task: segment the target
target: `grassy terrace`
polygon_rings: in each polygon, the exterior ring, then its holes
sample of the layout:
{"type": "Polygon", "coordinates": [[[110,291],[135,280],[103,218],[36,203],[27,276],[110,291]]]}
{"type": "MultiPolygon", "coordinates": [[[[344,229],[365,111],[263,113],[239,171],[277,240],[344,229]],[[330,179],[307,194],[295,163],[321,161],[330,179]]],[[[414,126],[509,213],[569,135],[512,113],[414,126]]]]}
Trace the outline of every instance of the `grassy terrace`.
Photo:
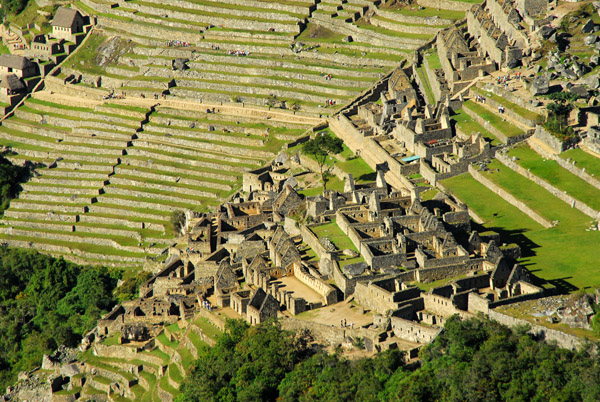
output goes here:
{"type": "Polygon", "coordinates": [[[417,34],[404,32],[400,32],[387,29],[366,23],[367,22],[358,21],[354,24],[362,29],[394,37],[401,38],[413,39],[424,40],[429,40],[434,35],[430,34],[417,34]]]}
{"type": "Polygon", "coordinates": [[[442,67],[437,51],[435,51],[430,54],[426,56],[429,66],[432,69],[441,69],[442,67]]]}
{"type": "Polygon", "coordinates": [[[216,340],[222,333],[218,328],[211,323],[208,319],[203,317],[200,317],[194,321],[194,324],[201,329],[204,334],[210,338],[216,340]]]}
{"type": "Polygon", "coordinates": [[[483,173],[486,177],[507,190],[517,198],[523,201],[535,211],[547,219],[553,221],[557,220],[566,225],[581,224],[588,222],[590,218],[575,209],[570,208],[567,204],[550,194],[546,190],[505,166],[499,162],[494,160],[488,166],[490,170],[483,173]],[[493,169],[499,169],[501,172],[494,172],[493,169]]]}
{"type": "Polygon", "coordinates": [[[474,86],[472,89],[477,93],[488,98],[492,99],[502,105],[511,110],[517,114],[527,119],[531,120],[535,122],[539,121],[543,118],[540,114],[533,112],[510,101],[493,93],[474,86]]]}
{"type": "Polygon", "coordinates": [[[425,93],[423,94],[426,98],[427,103],[432,104],[436,103],[435,102],[435,98],[426,73],[424,66],[421,66],[417,68],[417,72],[418,74],[422,84],[425,91],[425,93]]]}
{"type": "Polygon", "coordinates": [[[61,240],[57,240],[41,237],[43,236],[32,236],[10,235],[0,233],[0,239],[20,241],[29,242],[33,242],[39,244],[44,244],[67,247],[90,253],[106,255],[107,256],[112,256],[133,257],[142,259],[145,258],[146,254],[141,252],[140,253],[121,250],[112,247],[104,246],[99,246],[87,243],[77,243],[76,239],[72,242],[68,242],[61,240]]]}
{"type": "MultiPolygon", "coordinates": [[[[284,54],[277,57],[277,61],[287,62],[309,67],[315,67],[360,72],[369,71],[367,72],[385,73],[388,69],[381,67],[375,67],[369,66],[365,67],[359,66],[348,66],[335,64],[322,60],[305,57],[292,56],[288,54],[284,54]]],[[[273,54],[251,53],[250,55],[242,58],[238,58],[235,56],[230,56],[232,63],[239,63],[248,61],[250,64],[252,60],[260,61],[261,60],[272,58],[273,54]]],[[[225,56],[227,52],[208,49],[202,49],[202,54],[225,56]]],[[[251,45],[253,42],[245,42],[241,44],[251,45]]],[[[144,47],[146,46],[139,45],[136,47],[144,47]]]]}
{"type": "MultiPolygon", "coordinates": [[[[219,3],[216,5],[220,8],[224,8],[223,13],[192,9],[173,6],[162,3],[159,4],[155,3],[134,0],[129,3],[143,5],[150,7],[156,8],[157,12],[161,12],[164,10],[177,11],[185,13],[193,14],[218,18],[225,18],[229,19],[233,16],[235,19],[261,22],[276,22],[282,24],[296,24],[297,19],[306,17],[299,14],[287,13],[291,19],[285,20],[275,20],[264,18],[250,17],[242,15],[232,14],[225,13],[227,9],[235,9],[243,6],[236,6],[225,3],[219,3]]],[[[242,8],[249,11],[258,11],[253,7],[242,8]]],[[[273,11],[269,9],[262,10],[267,13],[272,12],[273,11]]],[[[194,2],[202,4],[202,2],[196,1],[194,2]]],[[[282,10],[281,13],[286,14],[282,10]]]]}
{"type": "Polygon", "coordinates": [[[504,242],[520,244],[523,255],[520,261],[537,276],[564,290],[571,291],[579,288],[600,286],[600,272],[596,269],[597,245],[600,240],[600,231],[585,231],[589,225],[590,219],[535,185],[518,174],[511,175],[507,168],[501,168],[501,173],[493,173],[488,176],[496,176],[495,181],[502,184],[505,189],[528,204],[532,208],[539,206],[547,212],[547,217],[560,219],[560,223],[557,227],[545,229],[516,208],[493,193],[467,174],[444,180],[443,183],[485,221],[483,225],[473,227],[481,232],[491,230],[500,233],[504,242]]]}
{"type": "Polygon", "coordinates": [[[465,107],[474,112],[489,123],[495,128],[501,132],[508,137],[520,136],[525,134],[525,132],[519,128],[505,121],[497,114],[491,111],[491,110],[476,103],[471,100],[468,100],[463,103],[463,107],[465,107]]]}
{"type": "Polygon", "coordinates": [[[600,190],[591,186],[586,182],[560,166],[554,160],[545,160],[533,150],[527,146],[522,146],[513,149],[508,153],[509,157],[516,157],[520,160],[516,162],[523,167],[531,171],[531,173],[539,177],[554,186],[586,204],[592,208],[600,211],[600,190]]]}
{"type": "Polygon", "coordinates": [[[455,122],[456,127],[467,135],[479,133],[493,146],[498,146],[502,144],[495,136],[475,121],[466,113],[462,109],[458,109],[460,110],[455,111],[455,114],[451,116],[451,120],[455,122]]]}
{"type": "MultiPolygon", "coordinates": [[[[345,235],[337,225],[336,221],[334,218],[331,222],[323,225],[315,226],[310,228],[313,233],[320,239],[326,237],[341,251],[348,249],[358,252],[357,248],[354,245],[347,235],[345,235]]],[[[341,267],[350,264],[364,261],[363,257],[361,256],[354,258],[349,258],[348,256],[342,255],[339,263],[341,267]]]]}
{"type": "Polygon", "coordinates": [[[461,11],[455,11],[431,8],[411,7],[394,8],[387,6],[380,7],[387,11],[394,12],[404,16],[410,16],[427,18],[428,17],[438,17],[443,19],[456,20],[461,19],[465,17],[465,13],[461,11]]]}
{"type": "Polygon", "coordinates": [[[580,149],[572,149],[567,151],[560,154],[559,156],[565,160],[570,159],[576,162],[575,166],[581,169],[585,169],[585,172],[591,175],[596,177],[600,177],[600,158],[595,156],[580,149]]]}

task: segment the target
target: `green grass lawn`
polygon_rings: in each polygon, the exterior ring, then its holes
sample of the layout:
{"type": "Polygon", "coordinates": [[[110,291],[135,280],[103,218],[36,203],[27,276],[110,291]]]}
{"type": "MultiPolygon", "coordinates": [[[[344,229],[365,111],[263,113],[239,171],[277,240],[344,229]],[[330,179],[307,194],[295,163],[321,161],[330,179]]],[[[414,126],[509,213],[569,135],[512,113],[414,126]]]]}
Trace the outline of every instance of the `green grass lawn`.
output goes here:
{"type": "MultiPolygon", "coordinates": [[[[328,179],[326,188],[329,190],[335,190],[339,192],[343,192],[344,186],[344,181],[335,176],[328,179]]],[[[323,194],[323,186],[317,186],[319,187],[314,187],[304,190],[299,191],[298,193],[303,195],[306,197],[311,197],[323,194]]]]}
{"type": "Polygon", "coordinates": [[[358,157],[344,162],[338,162],[337,166],[345,172],[352,174],[354,179],[357,183],[361,183],[373,181],[375,178],[375,172],[362,158],[358,157]]]}
{"type": "Polygon", "coordinates": [[[511,157],[515,156],[519,159],[517,163],[545,181],[561,190],[566,192],[573,197],[578,200],[597,210],[600,210],[600,191],[583,180],[560,166],[554,160],[545,160],[537,153],[528,146],[521,146],[510,151],[508,154],[511,157]]]}
{"type": "Polygon", "coordinates": [[[490,110],[468,99],[463,105],[477,114],[482,118],[487,121],[495,128],[501,132],[508,137],[512,137],[521,135],[525,134],[523,130],[505,121],[498,115],[494,113],[490,110]]]}
{"type": "Polygon", "coordinates": [[[423,66],[420,67],[416,69],[420,78],[426,94],[422,94],[426,97],[427,102],[432,104],[435,103],[435,98],[425,71],[423,66]]]}
{"type": "Polygon", "coordinates": [[[338,226],[335,219],[328,223],[323,225],[311,227],[311,229],[319,239],[326,237],[340,250],[349,249],[358,252],[357,248],[354,245],[348,236],[344,234],[338,226]]]}
{"type": "Polygon", "coordinates": [[[558,218],[561,222],[557,227],[545,229],[519,210],[493,193],[466,173],[442,182],[486,222],[482,225],[473,224],[473,228],[481,232],[491,230],[500,233],[503,243],[516,243],[521,247],[523,256],[519,261],[538,277],[558,287],[562,290],[570,291],[586,287],[600,287],[600,273],[597,269],[598,244],[600,244],[600,231],[586,231],[591,219],[575,210],[540,188],[535,188],[533,183],[516,179],[503,173],[508,170],[505,166],[501,173],[495,173],[489,176],[496,176],[494,181],[502,183],[503,187],[519,198],[527,196],[527,200],[521,199],[531,207],[536,207],[549,218],[558,218]]]}
{"type": "Polygon", "coordinates": [[[580,149],[571,149],[560,154],[559,156],[565,160],[570,159],[576,162],[575,166],[581,169],[585,169],[585,172],[600,179],[600,158],[597,157],[580,149]]]}
{"type": "Polygon", "coordinates": [[[454,115],[450,119],[456,122],[456,127],[466,134],[470,134],[481,133],[482,136],[489,141],[492,146],[498,146],[503,143],[495,136],[474,120],[466,113],[461,109],[457,110],[454,115]]]}
{"type": "Polygon", "coordinates": [[[194,324],[199,327],[206,336],[215,340],[219,338],[222,334],[222,332],[206,318],[200,317],[194,321],[194,324]]]}
{"type": "Polygon", "coordinates": [[[571,208],[565,203],[552,195],[540,186],[536,184],[497,161],[495,160],[487,166],[491,169],[487,172],[483,172],[484,176],[508,191],[518,199],[522,201],[539,214],[549,220],[553,221],[558,220],[563,225],[581,225],[591,219],[579,211],[571,208]],[[499,172],[494,172],[493,169],[499,169],[499,172]]]}
{"type": "Polygon", "coordinates": [[[426,56],[428,62],[431,69],[441,69],[442,67],[441,63],[439,59],[437,51],[435,51],[430,54],[426,56]]]}

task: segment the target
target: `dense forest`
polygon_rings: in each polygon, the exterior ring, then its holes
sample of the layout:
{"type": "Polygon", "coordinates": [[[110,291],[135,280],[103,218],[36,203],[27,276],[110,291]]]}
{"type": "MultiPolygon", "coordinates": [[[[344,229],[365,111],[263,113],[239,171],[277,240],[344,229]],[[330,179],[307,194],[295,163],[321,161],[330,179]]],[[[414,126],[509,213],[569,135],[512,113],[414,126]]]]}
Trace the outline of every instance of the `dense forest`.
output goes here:
{"type": "Polygon", "coordinates": [[[96,267],[84,267],[32,251],[19,250],[0,247],[0,390],[13,382],[18,372],[40,366],[43,353],[50,353],[60,345],[76,346],[84,333],[94,327],[97,320],[102,313],[112,308],[118,298],[128,298],[129,294],[112,295],[120,275],[118,271],[109,272],[106,268],[96,267]]]}
{"type": "Polygon", "coordinates": [[[27,167],[14,166],[9,160],[2,156],[0,156],[0,213],[8,208],[10,200],[14,198],[18,193],[21,190],[20,183],[24,183],[30,177],[30,169],[27,167]]]}
{"type": "Polygon", "coordinates": [[[229,321],[229,333],[222,336],[215,347],[202,349],[192,371],[183,384],[177,402],[218,401],[411,401],[600,401],[600,365],[597,357],[591,357],[587,351],[575,352],[549,345],[528,335],[526,328],[511,329],[483,318],[462,321],[456,316],[447,321],[444,332],[431,344],[421,351],[421,366],[415,369],[405,368],[400,351],[392,350],[380,353],[373,357],[349,361],[340,355],[310,350],[302,336],[281,330],[276,322],[249,327],[242,321],[229,321]]]}
{"type": "Polygon", "coordinates": [[[29,0],[1,0],[2,11],[8,14],[16,14],[20,12],[26,7],[29,2],[29,0]]]}

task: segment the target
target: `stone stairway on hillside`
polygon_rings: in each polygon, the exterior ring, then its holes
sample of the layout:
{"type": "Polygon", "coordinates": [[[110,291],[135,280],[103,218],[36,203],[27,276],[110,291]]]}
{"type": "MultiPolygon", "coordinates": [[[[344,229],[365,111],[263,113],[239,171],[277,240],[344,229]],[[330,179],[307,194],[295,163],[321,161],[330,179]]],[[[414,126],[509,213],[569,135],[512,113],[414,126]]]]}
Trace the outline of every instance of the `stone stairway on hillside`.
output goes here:
{"type": "Polygon", "coordinates": [[[78,369],[80,373],[70,378],[62,390],[55,390],[53,397],[57,398],[67,395],[72,396],[73,400],[82,400],[145,401],[155,402],[172,401],[179,392],[179,388],[202,347],[214,345],[220,330],[203,316],[196,316],[165,327],[156,337],[144,342],[120,343],[120,334],[116,333],[96,342],[81,357],[83,365],[78,369]]]}

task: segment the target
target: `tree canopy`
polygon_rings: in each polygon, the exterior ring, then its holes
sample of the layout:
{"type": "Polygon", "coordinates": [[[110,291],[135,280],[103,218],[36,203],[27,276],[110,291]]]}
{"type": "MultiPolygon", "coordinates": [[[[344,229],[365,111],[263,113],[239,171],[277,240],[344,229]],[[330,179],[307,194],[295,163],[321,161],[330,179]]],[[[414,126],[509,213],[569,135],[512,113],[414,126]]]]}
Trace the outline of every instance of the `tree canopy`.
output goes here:
{"type": "Polygon", "coordinates": [[[186,378],[177,402],[213,401],[336,401],[457,401],[600,401],[600,361],[585,351],[575,352],[559,348],[532,337],[524,327],[514,330],[484,318],[461,320],[456,316],[446,321],[445,331],[430,345],[423,348],[420,355],[421,366],[410,369],[403,364],[403,354],[395,349],[376,354],[373,358],[348,360],[339,355],[307,349],[300,336],[282,330],[276,323],[262,324],[252,328],[240,321],[228,323],[230,332],[222,337],[214,348],[205,347],[200,352],[191,375],[186,378]]]}
{"type": "Polygon", "coordinates": [[[42,355],[52,351],[62,344],[69,346],[76,346],[84,333],[91,329],[103,312],[111,309],[115,302],[113,292],[119,276],[118,272],[110,272],[101,267],[81,266],[35,252],[0,247],[0,387],[5,387],[14,380],[18,371],[28,370],[41,364],[42,355]]]}
{"type": "Polygon", "coordinates": [[[312,157],[315,159],[319,167],[324,191],[326,188],[326,183],[324,171],[324,167],[329,156],[335,154],[340,154],[343,150],[343,141],[340,139],[326,132],[316,134],[315,138],[304,143],[302,149],[303,153],[312,157]]]}
{"type": "Polygon", "coordinates": [[[19,183],[23,183],[29,178],[30,174],[29,168],[13,165],[9,160],[2,156],[0,156],[0,213],[8,208],[10,200],[14,198],[21,189],[19,183]]]}

